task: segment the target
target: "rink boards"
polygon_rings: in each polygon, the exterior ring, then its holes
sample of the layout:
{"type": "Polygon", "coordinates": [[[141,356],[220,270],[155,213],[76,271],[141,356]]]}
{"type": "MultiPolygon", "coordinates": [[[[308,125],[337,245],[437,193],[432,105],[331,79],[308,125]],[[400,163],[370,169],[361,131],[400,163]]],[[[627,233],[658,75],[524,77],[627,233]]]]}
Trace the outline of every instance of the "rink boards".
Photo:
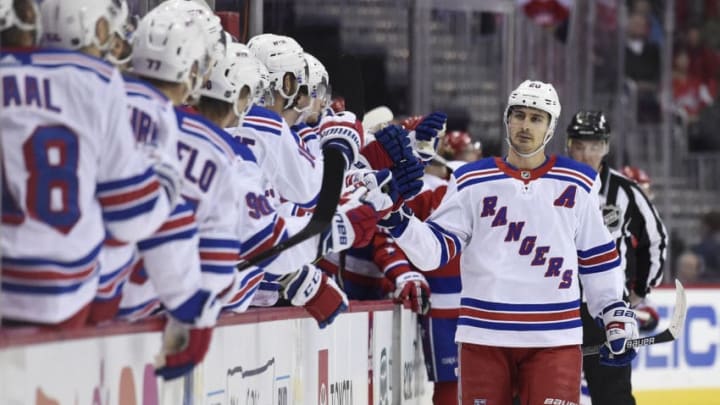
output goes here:
{"type": "Polygon", "coordinates": [[[352,303],[350,312],[340,315],[333,324],[321,330],[302,308],[286,308],[255,310],[228,318],[215,330],[211,347],[204,362],[191,377],[168,383],[154,377],[152,359],[160,348],[160,323],[106,327],[63,335],[31,334],[9,338],[0,335],[0,405],[109,405],[206,404],[210,405],[373,404],[426,404],[433,390],[427,384],[416,318],[411,311],[384,301],[368,303],[352,303]]]}
{"type": "MultiPolygon", "coordinates": [[[[640,349],[633,369],[633,389],[639,405],[669,404],[688,405],[720,405],[720,288],[692,288],[687,288],[688,310],[684,329],[681,338],[675,342],[650,346],[640,349]]],[[[653,291],[648,300],[657,308],[662,319],[657,331],[663,330],[667,325],[667,321],[674,308],[675,290],[662,288],[653,291]]]]}
{"type": "MultiPolygon", "coordinates": [[[[192,397],[194,404],[222,405],[353,404],[358,405],[427,404],[432,389],[427,383],[415,317],[409,310],[397,308],[388,302],[373,303],[353,303],[352,312],[341,315],[334,324],[321,331],[302,309],[286,308],[255,311],[225,319],[215,332],[212,346],[202,367],[190,378],[166,384],[153,376],[152,360],[160,345],[160,322],[95,328],[63,335],[30,333],[9,338],[0,334],[0,405],[122,404],[135,405],[179,404],[192,397]]],[[[688,314],[680,341],[641,348],[634,365],[633,388],[639,405],[705,405],[720,404],[720,288],[688,288],[688,314]]],[[[650,298],[662,317],[658,330],[664,329],[674,304],[674,289],[657,289],[650,298]]]]}

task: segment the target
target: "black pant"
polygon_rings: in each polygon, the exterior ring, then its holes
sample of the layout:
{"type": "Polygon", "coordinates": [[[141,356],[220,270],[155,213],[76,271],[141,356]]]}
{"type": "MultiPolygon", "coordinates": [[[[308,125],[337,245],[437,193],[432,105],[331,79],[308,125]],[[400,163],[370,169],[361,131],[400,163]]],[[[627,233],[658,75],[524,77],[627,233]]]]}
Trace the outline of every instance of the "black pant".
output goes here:
{"type": "MultiPolygon", "coordinates": [[[[603,366],[599,362],[599,355],[584,356],[583,367],[593,405],[636,405],[635,399],[632,395],[631,378],[631,365],[620,367],[603,366]]],[[[590,315],[585,304],[582,304],[581,312],[583,327],[583,345],[595,345],[603,343],[606,337],[604,332],[590,315]]]]}

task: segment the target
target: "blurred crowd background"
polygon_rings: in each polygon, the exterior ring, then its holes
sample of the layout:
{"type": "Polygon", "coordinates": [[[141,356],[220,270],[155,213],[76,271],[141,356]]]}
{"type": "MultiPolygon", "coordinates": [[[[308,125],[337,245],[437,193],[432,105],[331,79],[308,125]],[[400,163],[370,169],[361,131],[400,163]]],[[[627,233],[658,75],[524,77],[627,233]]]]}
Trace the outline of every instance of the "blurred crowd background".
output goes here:
{"type": "MultiPolygon", "coordinates": [[[[720,105],[717,101],[720,76],[720,0],[486,0],[208,0],[223,20],[224,27],[243,41],[262,31],[294,36],[306,50],[321,59],[330,73],[333,95],[343,97],[349,110],[362,112],[385,104],[398,116],[410,116],[419,112],[441,110],[449,112],[448,130],[467,130],[487,156],[505,154],[502,114],[509,91],[526,78],[552,82],[559,91],[563,112],[555,139],[549,146],[552,153],[564,153],[566,123],[578,109],[600,109],[612,118],[610,165],[642,174],[635,179],[645,183],[670,231],[671,241],[665,284],[676,276],[687,283],[720,282],[720,105]]],[[[132,14],[144,15],[158,0],[129,0],[132,14]]]]}

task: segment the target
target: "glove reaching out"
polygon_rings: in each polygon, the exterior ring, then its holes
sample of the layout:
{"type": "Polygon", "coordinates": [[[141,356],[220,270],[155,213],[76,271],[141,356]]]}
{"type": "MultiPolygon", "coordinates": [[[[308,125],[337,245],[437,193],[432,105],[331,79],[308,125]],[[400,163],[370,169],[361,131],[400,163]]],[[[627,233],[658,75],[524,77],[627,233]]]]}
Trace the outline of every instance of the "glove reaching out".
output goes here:
{"type": "Polygon", "coordinates": [[[400,302],[409,301],[411,306],[411,310],[421,315],[426,315],[430,309],[430,297],[431,293],[429,284],[423,275],[416,271],[408,271],[398,275],[395,279],[395,291],[393,295],[395,302],[400,302]]]}
{"type": "Polygon", "coordinates": [[[632,309],[628,308],[625,302],[620,301],[606,307],[602,312],[599,322],[605,331],[606,335],[607,341],[600,349],[600,363],[609,366],[622,367],[628,365],[636,356],[637,354],[634,348],[627,349],[625,346],[627,340],[638,338],[638,332],[635,313],[632,309]]]}
{"type": "Polygon", "coordinates": [[[390,211],[393,202],[389,195],[384,193],[383,189],[391,180],[391,174],[389,170],[377,171],[359,171],[348,177],[346,181],[351,183],[341,198],[340,204],[329,229],[320,234],[320,241],[318,249],[318,258],[330,252],[339,252],[352,247],[363,247],[368,245],[377,231],[377,223],[381,216],[390,211]]]}
{"type": "Polygon", "coordinates": [[[447,115],[442,112],[433,112],[420,121],[419,123],[410,134],[411,144],[418,156],[423,162],[427,162],[431,160],[436,156],[439,143],[446,131],[447,115]]]}
{"type": "Polygon", "coordinates": [[[319,136],[320,134],[322,148],[333,148],[339,150],[345,158],[347,171],[356,163],[360,151],[364,144],[364,131],[361,123],[352,112],[344,111],[332,116],[325,116],[320,123],[319,136]]]}
{"type": "Polygon", "coordinates": [[[375,138],[375,142],[371,142],[361,150],[361,154],[365,157],[372,168],[377,170],[390,168],[399,163],[414,158],[410,138],[407,131],[397,125],[390,125],[381,129],[374,134],[375,138]]]}
{"type": "Polygon", "coordinates": [[[348,300],[345,294],[334,281],[323,272],[313,265],[307,265],[298,271],[289,275],[285,279],[281,280],[283,297],[291,302],[293,306],[303,307],[315,318],[321,329],[332,323],[337,316],[348,308],[348,300]]]}

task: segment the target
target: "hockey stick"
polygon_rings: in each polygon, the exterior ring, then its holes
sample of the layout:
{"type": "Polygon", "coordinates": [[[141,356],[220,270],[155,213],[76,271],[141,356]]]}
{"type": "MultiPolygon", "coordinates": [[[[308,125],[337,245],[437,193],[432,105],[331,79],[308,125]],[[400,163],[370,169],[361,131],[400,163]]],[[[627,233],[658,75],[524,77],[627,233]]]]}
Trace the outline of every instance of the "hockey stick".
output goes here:
{"type": "MultiPolygon", "coordinates": [[[[681,334],[685,321],[687,309],[686,295],[683,287],[679,280],[675,279],[676,289],[676,299],[674,311],[670,321],[669,327],[665,330],[653,336],[644,337],[636,339],[628,340],[625,345],[626,349],[636,348],[661,343],[670,342],[679,338],[681,334]]],[[[598,354],[599,350],[602,345],[582,346],[583,356],[598,354]]]]}
{"type": "Polygon", "coordinates": [[[330,225],[338,205],[343,186],[344,176],[345,159],[340,151],[328,148],[323,150],[324,166],[321,188],[318,197],[318,203],[307,225],[297,233],[289,238],[245,261],[240,262],[237,266],[238,271],[244,270],[278,254],[326,230],[330,225]]]}

